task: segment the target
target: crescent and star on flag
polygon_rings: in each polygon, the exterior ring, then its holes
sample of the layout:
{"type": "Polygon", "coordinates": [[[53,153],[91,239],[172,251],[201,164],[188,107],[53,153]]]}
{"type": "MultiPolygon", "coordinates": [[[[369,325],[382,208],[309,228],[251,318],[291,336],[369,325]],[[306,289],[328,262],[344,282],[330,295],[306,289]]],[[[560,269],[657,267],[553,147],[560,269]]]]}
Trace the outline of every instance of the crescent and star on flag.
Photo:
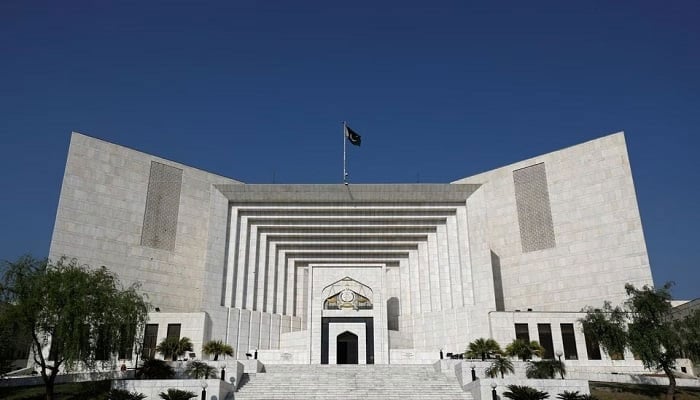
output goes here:
{"type": "Polygon", "coordinates": [[[349,174],[347,171],[347,162],[346,147],[346,143],[349,142],[353,145],[359,147],[361,144],[361,136],[355,131],[348,126],[346,122],[343,122],[344,145],[343,146],[343,183],[348,186],[348,178],[349,174]]]}

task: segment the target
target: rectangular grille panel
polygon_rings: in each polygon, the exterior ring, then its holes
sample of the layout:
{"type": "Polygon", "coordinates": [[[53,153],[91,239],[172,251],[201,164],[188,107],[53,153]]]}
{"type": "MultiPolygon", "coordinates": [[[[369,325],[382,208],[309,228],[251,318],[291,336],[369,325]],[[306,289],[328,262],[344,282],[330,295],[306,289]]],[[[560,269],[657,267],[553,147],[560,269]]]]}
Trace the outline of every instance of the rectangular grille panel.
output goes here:
{"type": "Polygon", "coordinates": [[[141,245],[159,249],[173,251],[175,244],[183,170],[157,162],[152,162],[150,172],[143,226],[142,232],[141,245]]]}
{"type": "Polygon", "coordinates": [[[547,182],[546,172],[544,162],[513,171],[518,219],[523,252],[529,252],[556,247],[547,182]]]}

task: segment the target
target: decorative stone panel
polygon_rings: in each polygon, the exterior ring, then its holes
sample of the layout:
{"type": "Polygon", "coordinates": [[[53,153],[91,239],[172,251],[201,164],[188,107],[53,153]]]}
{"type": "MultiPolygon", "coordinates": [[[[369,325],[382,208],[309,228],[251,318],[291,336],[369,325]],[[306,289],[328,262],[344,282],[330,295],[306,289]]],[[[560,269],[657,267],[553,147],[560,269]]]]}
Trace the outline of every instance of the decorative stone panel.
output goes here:
{"type": "Polygon", "coordinates": [[[523,253],[556,247],[552,216],[548,190],[545,163],[540,163],[513,171],[513,175],[518,218],[523,253]]]}
{"type": "Polygon", "coordinates": [[[151,165],[141,240],[141,245],[159,249],[173,251],[175,245],[183,170],[157,162],[152,161],[151,165]]]}

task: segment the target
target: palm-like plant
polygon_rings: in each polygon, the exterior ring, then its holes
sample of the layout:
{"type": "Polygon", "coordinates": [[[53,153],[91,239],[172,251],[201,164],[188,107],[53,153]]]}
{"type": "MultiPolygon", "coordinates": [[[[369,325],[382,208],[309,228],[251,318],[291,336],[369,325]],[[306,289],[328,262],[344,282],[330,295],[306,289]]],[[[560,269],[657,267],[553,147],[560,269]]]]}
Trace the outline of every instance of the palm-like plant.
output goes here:
{"type": "Polygon", "coordinates": [[[469,345],[465,352],[465,357],[472,359],[481,358],[482,362],[487,358],[491,358],[502,353],[502,351],[499,345],[495,340],[491,339],[480,338],[468,344],[469,345]]]}
{"type": "Polygon", "coordinates": [[[233,356],[233,348],[229,345],[220,340],[213,340],[205,343],[202,349],[203,353],[210,355],[214,355],[214,361],[218,361],[219,355],[233,356]]]}
{"type": "Polygon", "coordinates": [[[526,369],[526,377],[532,379],[554,379],[557,374],[559,374],[563,377],[566,373],[565,366],[563,362],[556,360],[542,360],[540,361],[530,361],[526,369]]]}
{"type": "Polygon", "coordinates": [[[507,391],[503,393],[504,397],[515,400],[541,400],[549,398],[549,394],[527,386],[509,385],[507,391]]]}
{"type": "Polygon", "coordinates": [[[198,396],[194,393],[189,391],[185,391],[176,389],[168,389],[167,393],[162,392],[158,395],[164,400],[189,400],[198,396]]]}
{"type": "Polygon", "coordinates": [[[194,379],[205,378],[212,378],[216,377],[216,368],[213,367],[204,362],[198,361],[193,361],[188,363],[185,371],[187,375],[194,379]]]}
{"type": "Polygon", "coordinates": [[[497,357],[485,371],[486,375],[492,378],[496,378],[500,374],[503,380],[505,373],[515,373],[514,369],[513,364],[510,360],[504,357],[497,357]]]}
{"type": "Polygon", "coordinates": [[[141,367],[137,373],[137,377],[144,377],[147,379],[168,379],[174,377],[175,373],[172,367],[166,364],[165,361],[156,359],[147,359],[141,367]]]}
{"type": "Polygon", "coordinates": [[[545,349],[536,341],[526,341],[522,339],[516,339],[508,345],[505,350],[506,355],[524,360],[530,359],[534,356],[541,357],[545,354],[545,349]]]}
{"type": "Polygon", "coordinates": [[[108,400],[142,400],[148,397],[144,394],[136,392],[129,392],[128,390],[118,389],[111,389],[108,393],[108,400]]]}
{"type": "Polygon", "coordinates": [[[572,392],[568,391],[561,392],[563,393],[558,394],[556,398],[562,400],[581,400],[583,396],[579,392],[579,391],[572,392]]]}
{"type": "Polygon", "coordinates": [[[193,346],[189,338],[183,337],[180,339],[173,337],[166,338],[157,345],[156,350],[159,353],[163,355],[164,359],[172,358],[173,361],[176,361],[178,357],[182,356],[188,351],[192,351],[193,346]]]}

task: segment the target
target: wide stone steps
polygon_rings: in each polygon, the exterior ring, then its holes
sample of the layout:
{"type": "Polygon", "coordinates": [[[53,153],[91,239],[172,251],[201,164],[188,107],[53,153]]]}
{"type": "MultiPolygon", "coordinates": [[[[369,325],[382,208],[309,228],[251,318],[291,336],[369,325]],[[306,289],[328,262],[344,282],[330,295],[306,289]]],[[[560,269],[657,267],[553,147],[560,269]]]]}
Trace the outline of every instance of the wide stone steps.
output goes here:
{"type": "Polygon", "coordinates": [[[349,399],[372,400],[414,399],[453,400],[457,399],[472,400],[471,395],[462,391],[456,379],[435,371],[432,365],[267,365],[264,373],[244,375],[241,387],[235,395],[235,400],[349,399]]]}

